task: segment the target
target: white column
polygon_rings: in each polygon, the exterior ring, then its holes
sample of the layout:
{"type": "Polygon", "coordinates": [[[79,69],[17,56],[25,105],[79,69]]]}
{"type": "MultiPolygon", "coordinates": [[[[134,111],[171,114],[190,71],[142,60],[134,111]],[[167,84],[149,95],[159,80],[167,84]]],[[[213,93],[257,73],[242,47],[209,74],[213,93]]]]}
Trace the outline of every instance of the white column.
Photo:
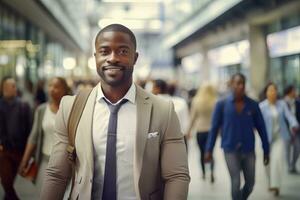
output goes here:
{"type": "Polygon", "coordinates": [[[249,30],[250,55],[250,70],[249,68],[250,76],[250,80],[253,96],[257,97],[264,87],[266,83],[268,64],[268,50],[265,36],[262,27],[258,26],[250,25],[249,30]]]}

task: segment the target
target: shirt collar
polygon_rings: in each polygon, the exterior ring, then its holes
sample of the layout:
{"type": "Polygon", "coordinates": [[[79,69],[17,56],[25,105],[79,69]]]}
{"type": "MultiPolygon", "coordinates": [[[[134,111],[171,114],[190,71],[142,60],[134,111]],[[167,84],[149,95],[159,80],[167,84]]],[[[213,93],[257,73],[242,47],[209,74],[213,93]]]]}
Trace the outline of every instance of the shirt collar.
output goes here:
{"type": "Polygon", "coordinates": [[[101,87],[101,83],[99,82],[97,90],[97,99],[96,97],[97,101],[103,100],[102,99],[104,98],[109,102],[114,105],[115,105],[122,101],[122,99],[126,99],[133,104],[135,104],[136,98],[136,87],[134,83],[131,84],[131,86],[125,95],[126,96],[124,96],[116,103],[111,103],[105,96],[103,92],[101,87]]]}
{"type": "MultiPolygon", "coordinates": [[[[234,94],[232,91],[229,95],[228,99],[233,102],[234,102],[235,98],[234,94]]],[[[246,100],[246,94],[244,94],[243,99],[244,100],[246,100]]]]}

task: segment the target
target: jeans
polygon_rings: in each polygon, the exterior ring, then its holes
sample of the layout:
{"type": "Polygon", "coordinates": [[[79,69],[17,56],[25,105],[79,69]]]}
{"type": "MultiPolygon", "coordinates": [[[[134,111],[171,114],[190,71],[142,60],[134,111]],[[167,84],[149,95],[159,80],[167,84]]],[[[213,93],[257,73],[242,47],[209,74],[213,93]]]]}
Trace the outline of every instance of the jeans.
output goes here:
{"type": "Polygon", "coordinates": [[[288,167],[289,171],[294,172],[296,171],[296,165],[300,152],[300,133],[298,133],[294,139],[293,143],[292,143],[289,141],[285,141],[286,158],[288,163],[288,167]]]}
{"type": "Polygon", "coordinates": [[[231,187],[232,199],[235,200],[246,200],[251,193],[253,189],[255,181],[255,153],[253,152],[248,153],[236,152],[225,152],[225,158],[231,179],[231,187]],[[241,190],[240,187],[240,172],[242,171],[244,176],[245,182],[245,184],[241,190]]]}
{"type": "MultiPolygon", "coordinates": [[[[204,157],[206,144],[208,136],[209,133],[207,132],[198,132],[197,135],[197,141],[200,151],[200,159],[202,171],[203,176],[205,176],[205,164],[204,157]]],[[[211,173],[213,173],[214,165],[214,161],[212,160],[210,164],[211,173]]]]}

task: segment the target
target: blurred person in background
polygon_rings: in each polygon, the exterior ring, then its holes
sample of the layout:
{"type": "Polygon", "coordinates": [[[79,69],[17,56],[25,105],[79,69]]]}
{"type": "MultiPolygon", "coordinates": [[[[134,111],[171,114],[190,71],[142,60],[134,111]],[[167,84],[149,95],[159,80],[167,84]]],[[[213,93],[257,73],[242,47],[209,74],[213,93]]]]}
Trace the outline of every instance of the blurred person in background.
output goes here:
{"type": "Polygon", "coordinates": [[[259,104],[261,109],[266,126],[268,136],[268,140],[270,145],[270,166],[266,168],[269,180],[269,187],[270,191],[274,192],[274,196],[278,196],[280,192],[280,189],[282,170],[284,162],[283,155],[285,153],[287,162],[289,159],[285,147],[287,147],[291,141],[290,132],[286,122],[287,121],[292,132],[295,133],[297,129],[298,125],[296,119],[289,110],[286,104],[283,100],[279,100],[277,97],[278,94],[276,85],[273,83],[268,83],[265,88],[264,92],[266,99],[259,104]]]}
{"type": "Polygon", "coordinates": [[[33,92],[33,84],[31,80],[25,80],[24,89],[22,92],[22,93],[21,97],[23,101],[27,102],[30,106],[31,110],[34,110],[35,108],[35,104],[33,92]]]}
{"type": "Polygon", "coordinates": [[[47,101],[47,97],[45,92],[44,89],[44,82],[46,81],[42,80],[40,80],[37,82],[37,86],[36,87],[34,101],[35,99],[35,108],[36,108],[41,104],[45,103],[47,101]]]}
{"type": "MultiPolygon", "coordinates": [[[[200,151],[200,159],[202,171],[202,178],[205,179],[205,162],[204,160],[205,148],[209,131],[210,130],[212,113],[217,99],[217,93],[214,87],[211,84],[205,83],[201,85],[192,101],[191,110],[191,119],[187,133],[187,138],[191,138],[193,129],[197,134],[197,141],[200,151]]],[[[213,159],[210,163],[211,175],[211,182],[214,183],[214,175],[213,171],[214,167],[214,162],[213,159]]]]}
{"type": "Polygon", "coordinates": [[[245,93],[245,89],[246,79],[244,75],[240,73],[232,75],[230,82],[231,82],[231,92],[227,98],[218,101],[214,110],[212,119],[212,123],[208,138],[205,157],[206,161],[212,161],[212,154],[219,129],[221,129],[221,145],[224,151],[225,159],[229,172],[231,180],[231,194],[233,200],[244,200],[248,198],[252,191],[255,183],[255,142],[254,127],[257,130],[261,139],[264,153],[264,164],[267,165],[269,161],[269,146],[266,129],[264,122],[258,103],[250,98],[245,93]],[[245,182],[243,187],[241,189],[240,173],[242,170],[245,182]]]}
{"type": "Polygon", "coordinates": [[[19,168],[19,172],[21,176],[24,176],[29,169],[30,165],[29,164],[31,157],[34,157],[35,162],[39,167],[39,171],[37,176],[37,180],[32,180],[39,188],[39,192],[43,180],[45,169],[48,163],[50,154],[52,149],[54,137],[54,130],[55,116],[59,108],[60,102],[63,96],[70,94],[70,90],[65,79],[61,77],[55,77],[50,80],[48,86],[49,101],[38,106],[35,112],[33,127],[29,136],[24,154],[19,168]]]}
{"type": "Polygon", "coordinates": [[[176,96],[171,96],[174,95],[176,88],[175,86],[170,86],[173,88],[170,88],[167,82],[161,79],[156,79],[158,80],[154,80],[153,83],[152,93],[156,95],[160,96],[167,100],[171,100],[172,101],[174,105],[175,111],[178,117],[182,133],[184,134],[188,132],[187,131],[189,123],[189,111],[187,103],[183,98],[176,96]]]}
{"type": "MultiPolygon", "coordinates": [[[[295,134],[291,133],[292,139],[292,143],[289,144],[288,147],[289,164],[289,169],[288,169],[290,173],[298,173],[297,169],[296,168],[296,164],[299,157],[300,151],[300,131],[298,130],[295,134]]],[[[296,117],[298,123],[299,125],[300,119],[300,100],[296,98],[297,96],[296,92],[296,88],[292,85],[290,85],[285,88],[284,93],[285,96],[284,99],[291,113],[296,117]]]]}
{"type": "Polygon", "coordinates": [[[1,82],[0,113],[0,171],[1,183],[3,187],[5,193],[4,200],[15,200],[19,199],[13,186],[14,182],[22,156],[26,143],[27,138],[30,132],[32,123],[32,112],[28,103],[24,102],[17,96],[17,92],[16,81],[11,77],[4,77],[1,82]]]}

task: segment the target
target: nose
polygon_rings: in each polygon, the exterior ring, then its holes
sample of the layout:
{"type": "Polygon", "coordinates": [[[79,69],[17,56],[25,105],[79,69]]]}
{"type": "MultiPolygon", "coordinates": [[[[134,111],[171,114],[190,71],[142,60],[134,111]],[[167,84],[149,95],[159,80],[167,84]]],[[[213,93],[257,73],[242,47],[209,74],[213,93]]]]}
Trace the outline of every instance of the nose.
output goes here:
{"type": "Polygon", "coordinates": [[[111,64],[116,63],[120,62],[119,61],[119,58],[117,53],[113,52],[110,52],[112,53],[108,56],[107,61],[107,62],[111,64]]]}

